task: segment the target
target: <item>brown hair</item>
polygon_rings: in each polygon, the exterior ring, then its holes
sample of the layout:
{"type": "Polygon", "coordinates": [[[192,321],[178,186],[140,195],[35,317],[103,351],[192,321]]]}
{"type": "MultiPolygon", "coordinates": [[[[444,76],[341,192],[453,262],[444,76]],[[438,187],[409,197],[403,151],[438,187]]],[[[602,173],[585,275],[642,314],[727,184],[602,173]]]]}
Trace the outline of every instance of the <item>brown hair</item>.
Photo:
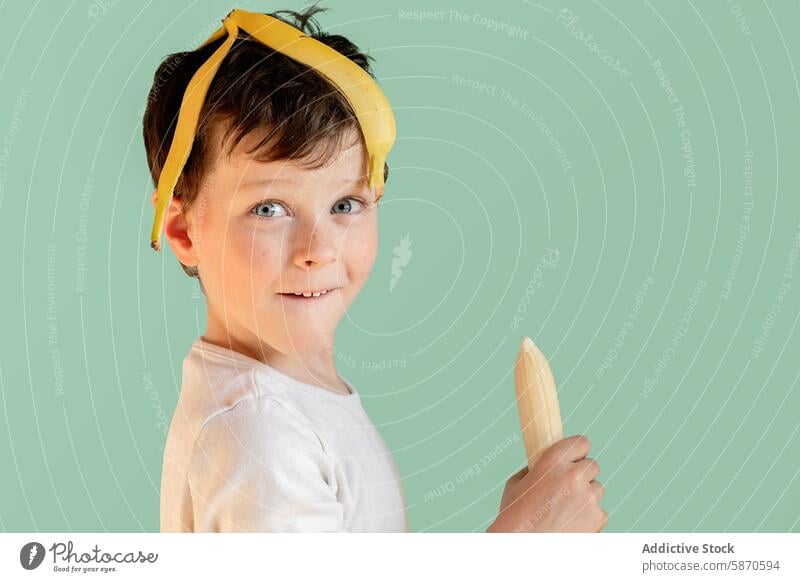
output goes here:
{"type": "MultiPolygon", "coordinates": [[[[355,131],[363,142],[358,122],[346,98],[326,79],[314,70],[262,44],[242,30],[238,35],[211,83],[202,108],[192,149],[174,190],[174,195],[182,200],[182,213],[186,211],[198,196],[202,181],[219,148],[228,143],[228,156],[246,135],[253,131],[263,131],[265,137],[247,153],[259,161],[300,160],[309,168],[321,167],[338,152],[345,137],[355,131]]],[[[171,54],[164,59],[155,73],[143,120],[143,133],[147,159],[153,181],[156,186],[172,140],[183,94],[192,76],[224,40],[225,36],[199,49],[171,54]]],[[[372,75],[368,56],[344,36],[329,34],[320,30],[313,15],[325,10],[315,4],[301,12],[282,10],[268,14],[288,23],[346,56],[372,75]]],[[[197,269],[182,265],[188,275],[197,277],[197,269]]]]}

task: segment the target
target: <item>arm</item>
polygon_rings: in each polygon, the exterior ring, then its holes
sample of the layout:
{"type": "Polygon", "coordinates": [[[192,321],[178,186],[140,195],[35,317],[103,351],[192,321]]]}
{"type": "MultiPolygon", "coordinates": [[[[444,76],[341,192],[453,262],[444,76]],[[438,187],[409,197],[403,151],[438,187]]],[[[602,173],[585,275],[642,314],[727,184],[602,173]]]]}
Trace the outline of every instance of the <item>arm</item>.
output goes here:
{"type": "Polygon", "coordinates": [[[336,497],[332,464],[313,429],[277,400],[262,397],[243,401],[208,420],[202,429],[195,443],[188,471],[194,515],[194,532],[295,532],[342,531],[343,507],[336,497]]]}

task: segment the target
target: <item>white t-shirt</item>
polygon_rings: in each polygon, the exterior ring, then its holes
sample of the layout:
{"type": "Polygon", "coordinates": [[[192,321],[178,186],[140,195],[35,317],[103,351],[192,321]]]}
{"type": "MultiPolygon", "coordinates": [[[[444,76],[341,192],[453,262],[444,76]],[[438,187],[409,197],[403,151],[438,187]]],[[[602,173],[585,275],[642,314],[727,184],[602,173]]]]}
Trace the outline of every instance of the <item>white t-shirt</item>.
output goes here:
{"type": "Polygon", "coordinates": [[[352,392],[346,395],[299,381],[255,359],[197,338],[184,360],[181,390],[165,444],[160,497],[160,531],[165,532],[297,532],[301,531],[408,532],[405,498],[399,473],[391,453],[364,409],[359,395],[347,379],[339,376],[352,392]]]}

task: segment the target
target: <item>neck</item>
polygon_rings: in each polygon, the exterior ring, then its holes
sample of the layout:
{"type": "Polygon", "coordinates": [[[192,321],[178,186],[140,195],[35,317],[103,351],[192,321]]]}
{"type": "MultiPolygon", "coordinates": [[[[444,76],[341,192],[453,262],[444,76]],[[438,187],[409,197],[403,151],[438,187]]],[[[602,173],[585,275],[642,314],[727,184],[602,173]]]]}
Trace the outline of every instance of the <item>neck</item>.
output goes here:
{"type": "Polygon", "coordinates": [[[340,391],[345,387],[339,376],[334,363],[332,352],[324,348],[286,353],[276,349],[268,343],[257,337],[243,337],[238,334],[233,334],[229,329],[220,329],[209,322],[206,332],[201,338],[205,341],[229,349],[264,363],[289,376],[305,383],[316,385],[330,386],[340,391]]]}

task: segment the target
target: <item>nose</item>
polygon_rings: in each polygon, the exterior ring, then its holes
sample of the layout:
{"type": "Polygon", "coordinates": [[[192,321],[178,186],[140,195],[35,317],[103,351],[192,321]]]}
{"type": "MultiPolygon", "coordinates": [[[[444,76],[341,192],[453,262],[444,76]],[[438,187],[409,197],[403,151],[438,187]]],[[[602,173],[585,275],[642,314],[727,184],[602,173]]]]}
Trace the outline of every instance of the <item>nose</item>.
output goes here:
{"type": "Polygon", "coordinates": [[[325,265],[336,260],[338,250],[333,237],[333,233],[326,231],[322,221],[317,221],[303,228],[296,238],[293,244],[293,261],[295,265],[304,269],[314,268],[325,265]]]}

